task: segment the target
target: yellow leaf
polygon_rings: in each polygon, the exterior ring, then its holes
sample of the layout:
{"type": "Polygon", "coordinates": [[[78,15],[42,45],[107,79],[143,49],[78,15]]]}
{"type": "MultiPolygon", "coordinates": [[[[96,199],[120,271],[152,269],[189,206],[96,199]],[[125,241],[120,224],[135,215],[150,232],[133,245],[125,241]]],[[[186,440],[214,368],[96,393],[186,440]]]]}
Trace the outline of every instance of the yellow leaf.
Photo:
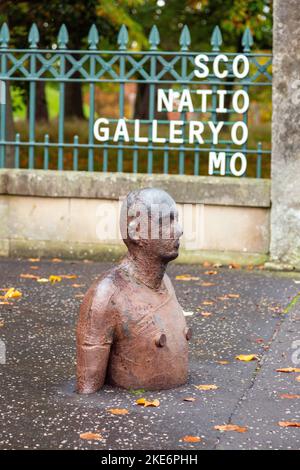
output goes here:
{"type": "Polygon", "coordinates": [[[5,293],[4,298],[17,298],[22,296],[22,293],[14,288],[11,288],[5,293]]]}
{"type": "Polygon", "coordinates": [[[198,436],[190,436],[188,435],[182,438],[182,440],[183,442],[196,443],[201,441],[201,438],[198,436]]]}
{"type": "Polygon", "coordinates": [[[234,358],[240,361],[247,362],[249,362],[254,360],[258,360],[258,359],[257,355],[253,354],[244,355],[242,354],[237,356],[234,358]]]}
{"type": "Polygon", "coordinates": [[[195,281],[201,279],[198,277],[192,276],[188,274],[185,274],[181,275],[177,275],[175,279],[177,280],[186,281],[193,281],[191,280],[195,281]]]}
{"type": "Polygon", "coordinates": [[[106,410],[112,414],[117,415],[124,415],[129,413],[130,412],[126,409],[123,409],[114,408],[106,410]]]}
{"type": "Polygon", "coordinates": [[[210,385],[195,385],[195,387],[199,390],[206,391],[211,390],[215,390],[219,388],[219,387],[213,384],[208,384],[210,385]]]}
{"type": "Polygon", "coordinates": [[[283,421],[278,422],[279,426],[284,427],[295,427],[300,428],[300,422],[283,421]]]}
{"type": "Polygon", "coordinates": [[[59,282],[61,282],[62,278],[61,276],[51,275],[49,277],[49,281],[53,284],[59,282]]]}
{"type": "Polygon", "coordinates": [[[80,438],[86,440],[101,440],[103,439],[101,435],[102,434],[96,433],[87,432],[85,433],[80,434],[80,438]]]}
{"type": "Polygon", "coordinates": [[[152,400],[148,400],[144,398],[139,398],[141,399],[136,400],[136,404],[141,406],[148,407],[158,407],[160,404],[159,400],[156,399],[152,400]]]}
{"type": "Polygon", "coordinates": [[[221,431],[231,431],[243,433],[248,431],[247,427],[242,427],[237,425],[229,424],[227,425],[218,425],[214,426],[214,429],[221,431]]]}
{"type": "Polygon", "coordinates": [[[287,373],[291,373],[296,372],[296,373],[300,372],[300,368],[297,368],[289,367],[287,368],[282,368],[276,369],[276,372],[287,373]]]}

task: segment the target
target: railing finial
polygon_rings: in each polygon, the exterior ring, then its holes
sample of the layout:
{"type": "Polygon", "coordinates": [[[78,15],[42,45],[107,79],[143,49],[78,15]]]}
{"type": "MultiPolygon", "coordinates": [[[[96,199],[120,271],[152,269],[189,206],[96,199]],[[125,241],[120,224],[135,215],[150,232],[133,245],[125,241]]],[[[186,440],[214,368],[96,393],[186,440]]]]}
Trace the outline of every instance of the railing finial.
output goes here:
{"type": "Polygon", "coordinates": [[[150,32],[148,40],[149,40],[150,48],[150,50],[157,50],[157,46],[159,45],[160,41],[160,37],[159,32],[156,26],[157,25],[153,25],[150,32]]]}
{"type": "Polygon", "coordinates": [[[9,39],[10,39],[9,30],[7,23],[3,23],[0,32],[0,46],[1,48],[5,48],[8,47],[9,39]]]}
{"type": "Polygon", "coordinates": [[[187,25],[184,25],[181,32],[180,37],[179,43],[181,47],[181,50],[184,51],[188,50],[191,43],[191,37],[189,29],[187,25]]]}
{"type": "Polygon", "coordinates": [[[215,26],[215,27],[212,34],[210,43],[212,47],[212,51],[216,51],[215,52],[219,51],[223,41],[222,38],[222,34],[220,29],[219,26],[215,26]]]}
{"type": "Polygon", "coordinates": [[[62,24],[59,31],[58,36],[58,47],[61,49],[66,49],[66,46],[69,40],[68,30],[67,29],[65,25],[66,24],[62,24]]]}
{"type": "Polygon", "coordinates": [[[40,37],[37,25],[35,24],[37,23],[33,23],[30,29],[28,37],[28,40],[30,48],[34,49],[37,48],[37,45],[39,41],[40,37]]]}
{"type": "Polygon", "coordinates": [[[244,32],[243,37],[242,35],[242,40],[243,52],[250,52],[250,50],[254,43],[253,38],[253,37],[249,28],[250,27],[247,27],[244,32]]]}
{"type": "Polygon", "coordinates": [[[97,49],[97,45],[99,41],[99,36],[97,28],[95,24],[93,24],[90,29],[89,32],[88,37],[89,49],[91,50],[95,50],[97,49]]]}
{"type": "Polygon", "coordinates": [[[119,46],[119,50],[126,50],[128,41],[128,32],[126,26],[123,24],[120,29],[118,35],[117,42],[119,46]]]}

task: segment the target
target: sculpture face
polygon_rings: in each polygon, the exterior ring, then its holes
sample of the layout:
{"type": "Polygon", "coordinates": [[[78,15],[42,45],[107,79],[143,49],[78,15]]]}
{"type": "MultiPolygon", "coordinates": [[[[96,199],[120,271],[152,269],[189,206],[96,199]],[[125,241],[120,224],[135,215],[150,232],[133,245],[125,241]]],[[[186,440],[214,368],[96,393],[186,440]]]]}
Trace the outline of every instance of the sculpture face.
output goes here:
{"type": "Polygon", "coordinates": [[[106,273],[91,286],[82,303],[77,330],[77,392],[82,393],[92,393],[100,389],[105,382],[125,388],[142,388],[153,390],[170,388],[186,383],[188,370],[188,351],[187,342],[190,338],[190,332],[186,327],[185,319],[171,283],[165,271],[168,262],[177,257],[182,230],[178,222],[178,214],[174,200],[163,190],[147,188],[130,193],[122,206],[120,224],[124,241],[128,248],[128,254],[120,264],[106,273]]]}
{"type": "Polygon", "coordinates": [[[144,254],[145,259],[156,257],[159,260],[166,263],[176,258],[178,254],[182,233],[182,229],[178,221],[178,213],[175,202],[165,191],[150,188],[131,193],[130,197],[124,202],[121,213],[121,219],[120,223],[124,241],[130,251],[139,251],[144,254]]]}

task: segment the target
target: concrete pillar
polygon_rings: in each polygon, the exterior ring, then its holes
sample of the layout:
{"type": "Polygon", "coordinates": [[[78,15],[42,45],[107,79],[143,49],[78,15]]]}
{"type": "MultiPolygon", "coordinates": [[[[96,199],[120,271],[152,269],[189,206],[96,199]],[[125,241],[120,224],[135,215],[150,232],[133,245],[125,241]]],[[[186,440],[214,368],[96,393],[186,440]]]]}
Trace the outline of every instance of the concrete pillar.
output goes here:
{"type": "Polygon", "coordinates": [[[273,74],[273,111],[272,134],[272,184],[271,235],[270,260],[274,267],[283,267],[300,269],[300,4],[299,0],[274,0],[274,24],[273,53],[274,57],[273,74]]]}

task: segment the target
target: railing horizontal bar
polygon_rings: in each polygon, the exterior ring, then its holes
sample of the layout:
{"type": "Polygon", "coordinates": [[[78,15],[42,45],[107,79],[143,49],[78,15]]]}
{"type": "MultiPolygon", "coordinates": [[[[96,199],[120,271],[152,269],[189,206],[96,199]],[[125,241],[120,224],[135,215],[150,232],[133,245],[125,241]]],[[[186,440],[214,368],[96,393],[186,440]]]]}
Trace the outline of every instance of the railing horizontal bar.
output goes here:
{"type": "MultiPolygon", "coordinates": [[[[27,77],[20,77],[2,76],[0,73],[0,79],[4,81],[34,81],[53,82],[60,83],[81,82],[87,84],[96,83],[94,84],[107,83],[146,83],[151,84],[170,83],[179,84],[178,80],[152,80],[147,78],[142,80],[136,79],[120,80],[122,79],[108,79],[74,78],[63,78],[61,77],[57,78],[45,77],[47,78],[38,77],[38,78],[29,76],[27,77]]],[[[243,82],[229,81],[231,82],[201,81],[189,80],[185,81],[180,79],[180,84],[184,84],[187,85],[191,84],[200,85],[224,85],[228,86],[232,85],[239,86],[272,86],[272,83],[268,82],[250,82],[252,81],[243,82]]]]}
{"type": "MultiPolygon", "coordinates": [[[[124,149],[131,149],[148,150],[148,149],[164,151],[166,146],[159,146],[149,145],[145,146],[127,145],[123,144],[122,147],[124,149]]],[[[98,149],[107,148],[112,148],[119,149],[121,144],[107,144],[107,142],[104,144],[94,144],[93,147],[98,149]]],[[[49,147],[58,148],[60,147],[73,148],[75,143],[50,143],[46,145],[49,147]]],[[[27,146],[44,147],[44,142],[23,142],[18,143],[19,146],[27,146]]],[[[182,150],[189,151],[195,151],[195,146],[187,147],[183,147],[179,145],[178,147],[168,147],[168,150],[173,150],[178,151],[182,150]]],[[[212,151],[212,147],[202,147],[199,143],[199,146],[197,146],[197,150],[201,150],[201,152],[208,151],[212,151]]],[[[243,153],[257,154],[259,150],[255,149],[244,149],[243,153]]],[[[14,145],[17,143],[14,141],[9,141],[1,142],[0,140],[0,145],[4,143],[7,145],[14,145]]],[[[85,144],[78,144],[78,148],[89,148],[91,145],[87,143],[85,144]]],[[[231,154],[235,153],[237,151],[241,151],[241,149],[237,148],[226,152],[226,153],[231,154]]],[[[260,150],[259,153],[264,154],[271,154],[271,150],[260,150]]],[[[214,151],[227,151],[223,148],[216,148],[215,146],[214,151]]]]}
{"type": "MultiPolygon", "coordinates": [[[[236,52],[232,53],[223,51],[211,52],[213,51],[184,51],[180,50],[176,51],[151,50],[147,51],[143,50],[144,51],[116,50],[118,51],[110,50],[96,50],[82,49],[78,50],[74,49],[34,49],[27,49],[5,48],[1,48],[1,52],[10,53],[23,53],[38,54],[40,53],[58,55],[64,54],[89,55],[100,55],[131,56],[138,55],[143,56],[147,55],[152,56],[179,56],[194,57],[200,54],[204,54],[211,58],[221,54],[225,55],[232,58],[238,54],[236,52]]],[[[274,56],[270,53],[242,52],[241,54],[250,57],[270,57],[274,56]]]]}

